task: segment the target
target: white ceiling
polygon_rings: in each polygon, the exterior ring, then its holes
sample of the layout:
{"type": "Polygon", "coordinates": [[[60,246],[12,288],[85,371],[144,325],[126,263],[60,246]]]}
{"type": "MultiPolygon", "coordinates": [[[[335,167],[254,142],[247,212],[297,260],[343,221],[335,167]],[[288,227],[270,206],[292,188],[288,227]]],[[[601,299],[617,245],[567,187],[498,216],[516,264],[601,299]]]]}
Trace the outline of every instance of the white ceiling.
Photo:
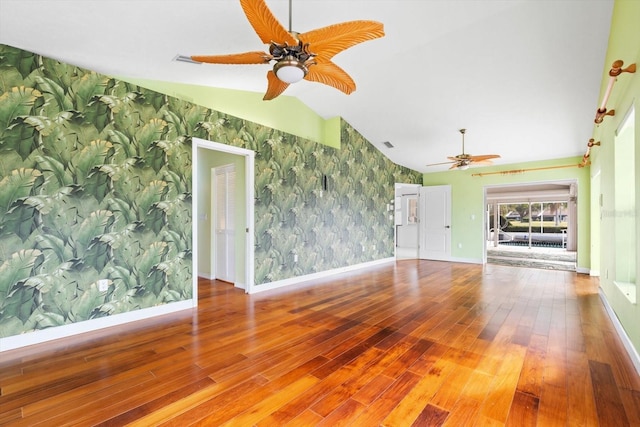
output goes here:
{"type": "MultiPolygon", "coordinates": [[[[461,151],[459,128],[467,128],[465,152],[472,154],[500,154],[497,164],[583,155],[592,132],[606,53],[613,0],[293,0],[293,29],[301,32],[348,20],[369,19],[384,23],[386,37],[360,44],[337,55],[333,60],[353,77],[358,89],[349,96],[324,85],[305,81],[289,87],[284,94],[297,97],[323,117],[341,116],[394,161],[421,172],[444,170],[447,166],[426,168],[425,164],[441,162],[461,151]],[[396,148],[384,148],[384,141],[390,141],[396,148]]],[[[0,43],[18,47],[107,74],[263,92],[266,88],[267,65],[198,65],[172,61],[176,55],[221,54],[266,49],[245,18],[238,0],[0,0],[0,43]]],[[[267,0],[267,4],[284,26],[288,28],[288,0],[267,0]]]]}

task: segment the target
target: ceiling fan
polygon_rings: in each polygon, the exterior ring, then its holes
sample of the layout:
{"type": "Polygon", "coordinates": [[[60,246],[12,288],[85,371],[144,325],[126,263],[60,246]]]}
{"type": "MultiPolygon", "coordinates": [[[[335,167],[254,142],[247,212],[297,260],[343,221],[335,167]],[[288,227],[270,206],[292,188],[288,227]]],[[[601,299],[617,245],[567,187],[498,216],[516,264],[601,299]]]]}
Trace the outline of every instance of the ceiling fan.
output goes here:
{"type": "Polygon", "coordinates": [[[464,136],[466,132],[466,129],[458,129],[462,136],[462,154],[451,157],[446,157],[451,161],[431,164],[426,165],[429,166],[433,166],[447,164],[453,164],[449,169],[453,169],[466,170],[471,164],[483,164],[488,165],[492,164],[491,159],[500,158],[500,155],[493,154],[481,155],[471,155],[464,152],[464,136]]]}
{"type": "Polygon", "coordinates": [[[265,64],[275,60],[274,68],[267,73],[268,87],[263,99],[270,100],[280,95],[289,85],[303,79],[324,84],[336,88],[349,95],[356,87],[352,77],[330,60],[338,53],[362,42],[384,36],[383,24],[375,21],[350,21],[332,25],[303,33],[298,33],[291,30],[291,0],[289,0],[289,31],[283,27],[268,8],[264,0],[239,0],[247,18],[262,42],[269,45],[269,52],[253,51],[243,53],[223,55],[196,55],[188,57],[191,61],[218,64],[265,64]]]}

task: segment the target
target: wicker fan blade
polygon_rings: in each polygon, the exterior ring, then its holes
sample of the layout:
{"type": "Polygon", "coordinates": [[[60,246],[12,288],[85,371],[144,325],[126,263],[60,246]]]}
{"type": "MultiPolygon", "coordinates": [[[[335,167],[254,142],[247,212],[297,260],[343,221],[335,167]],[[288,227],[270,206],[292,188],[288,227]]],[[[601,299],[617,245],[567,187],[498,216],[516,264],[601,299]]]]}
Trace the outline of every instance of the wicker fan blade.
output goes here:
{"type": "Polygon", "coordinates": [[[303,33],[298,36],[301,41],[310,45],[310,50],[317,55],[315,59],[317,63],[329,61],[334,55],[355,45],[363,42],[384,36],[384,31],[383,24],[375,21],[371,21],[359,20],[340,23],[303,33]]]}
{"type": "Polygon", "coordinates": [[[493,159],[498,158],[500,158],[500,155],[493,154],[490,154],[486,155],[470,155],[469,158],[471,161],[476,162],[493,159]]]}
{"type": "Polygon", "coordinates": [[[269,44],[273,41],[279,43],[287,43],[290,45],[297,45],[298,41],[281,25],[267,6],[264,0],[240,0],[241,5],[248,20],[264,44],[269,44]]]}
{"type": "Polygon", "coordinates": [[[289,84],[282,81],[283,80],[278,79],[274,72],[271,69],[267,74],[268,86],[267,90],[262,100],[271,100],[275,98],[284,92],[289,85],[289,84]]]}
{"type": "Polygon", "coordinates": [[[481,160],[479,161],[472,161],[472,164],[475,165],[493,165],[493,162],[490,160],[481,160]]]}
{"type": "Polygon", "coordinates": [[[428,167],[431,166],[446,165],[444,164],[458,163],[457,159],[456,161],[452,161],[444,162],[429,164],[425,165],[428,167]]]}
{"type": "Polygon", "coordinates": [[[356,90],[356,85],[352,78],[342,69],[331,61],[327,62],[319,63],[311,66],[305,78],[305,80],[321,83],[335,88],[347,94],[351,93],[356,90]]]}
{"type": "Polygon", "coordinates": [[[450,169],[455,169],[463,165],[457,162],[455,163],[448,169],[452,170],[450,169]]]}
{"type": "Polygon", "coordinates": [[[272,56],[267,53],[259,51],[254,51],[252,52],[248,52],[236,54],[220,55],[204,55],[199,56],[197,55],[189,57],[195,61],[208,63],[221,64],[264,64],[269,62],[272,56]]]}

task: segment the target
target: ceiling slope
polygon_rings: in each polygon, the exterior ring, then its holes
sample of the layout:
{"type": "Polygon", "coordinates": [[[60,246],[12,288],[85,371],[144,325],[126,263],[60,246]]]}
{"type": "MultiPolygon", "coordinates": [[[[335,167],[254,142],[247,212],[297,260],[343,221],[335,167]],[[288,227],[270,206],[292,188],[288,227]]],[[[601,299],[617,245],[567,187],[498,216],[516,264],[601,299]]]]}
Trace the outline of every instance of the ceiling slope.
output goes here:
{"type": "MultiPolygon", "coordinates": [[[[297,97],[324,118],[341,116],[395,162],[422,172],[445,170],[447,165],[426,168],[426,164],[441,162],[460,152],[459,128],[467,128],[465,149],[469,154],[496,153],[502,156],[495,165],[582,155],[592,132],[608,38],[613,0],[551,1],[521,0],[367,0],[293,0],[292,29],[302,32],[343,21],[365,19],[384,22],[386,37],[358,45],[337,55],[333,61],[348,72],[358,85],[356,91],[348,96],[330,87],[304,81],[291,86],[284,95],[297,97]],[[383,146],[389,140],[395,148],[383,146]]],[[[172,61],[176,55],[221,54],[265,49],[235,0],[83,0],[0,0],[0,42],[108,74],[265,93],[267,65],[198,65],[172,61]]],[[[288,0],[266,0],[269,7],[284,26],[288,24],[288,0]]]]}

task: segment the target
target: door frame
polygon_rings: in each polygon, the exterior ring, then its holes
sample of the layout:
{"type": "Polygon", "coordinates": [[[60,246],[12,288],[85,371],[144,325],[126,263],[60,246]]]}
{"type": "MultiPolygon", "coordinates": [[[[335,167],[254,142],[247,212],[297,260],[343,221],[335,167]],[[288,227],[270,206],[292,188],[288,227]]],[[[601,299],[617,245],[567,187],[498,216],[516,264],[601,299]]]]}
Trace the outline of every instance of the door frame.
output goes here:
{"type": "Polygon", "coordinates": [[[193,252],[192,257],[192,280],[194,305],[197,305],[198,295],[198,276],[197,272],[198,248],[198,221],[196,217],[199,208],[198,191],[200,184],[198,176],[199,160],[196,149],[201,148],[243,156],[245,163],[245,195],[246,215],[245,222],[246,226],[245,235],[245,268],[244,287],[245,293],[251,293],[255,285],[254,270],[255,261],[254,240],[254,229],[255,221],[254,216],[255,184],[255,151],[193,137],[192,142],[192,157],[193,161],[192,172],[192,245],[193,252]]]}

